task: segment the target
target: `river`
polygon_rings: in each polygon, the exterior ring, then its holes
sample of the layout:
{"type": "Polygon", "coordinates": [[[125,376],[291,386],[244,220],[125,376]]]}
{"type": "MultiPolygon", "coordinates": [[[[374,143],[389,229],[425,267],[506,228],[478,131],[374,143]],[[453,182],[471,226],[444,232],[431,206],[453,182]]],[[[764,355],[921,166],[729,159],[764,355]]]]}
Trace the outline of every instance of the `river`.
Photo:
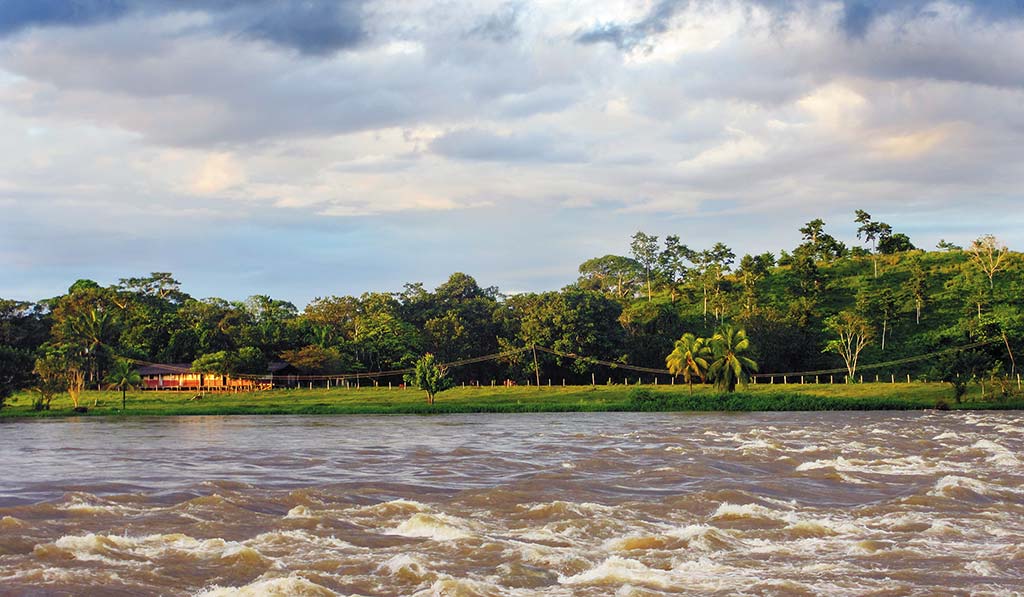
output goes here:
{"type": "Polygon", "coordinates": [[[427,416],[81,418],[0,422],[0,593],[7,595],[637,595],[846,595],[1021,594],[1024,587],[1024,414],[1016,412],[642,414],[635,413],[427,416]]]}

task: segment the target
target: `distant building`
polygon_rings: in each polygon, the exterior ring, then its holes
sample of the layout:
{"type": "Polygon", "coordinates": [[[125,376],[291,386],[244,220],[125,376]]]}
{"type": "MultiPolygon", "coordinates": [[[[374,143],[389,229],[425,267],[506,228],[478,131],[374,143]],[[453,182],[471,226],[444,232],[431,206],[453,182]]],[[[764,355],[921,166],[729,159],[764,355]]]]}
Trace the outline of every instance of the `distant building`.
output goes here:
{"type": "Polygon", "coordinates": [[[286,362],[270,362],[265,376],[234,376],[192,372],[190,363],[156,364],[141,366],[135,370],[140,375],[143,390],[240,390],[266,389],[272,387],[291,387],[298,383],[299,370],[286,362]]]}

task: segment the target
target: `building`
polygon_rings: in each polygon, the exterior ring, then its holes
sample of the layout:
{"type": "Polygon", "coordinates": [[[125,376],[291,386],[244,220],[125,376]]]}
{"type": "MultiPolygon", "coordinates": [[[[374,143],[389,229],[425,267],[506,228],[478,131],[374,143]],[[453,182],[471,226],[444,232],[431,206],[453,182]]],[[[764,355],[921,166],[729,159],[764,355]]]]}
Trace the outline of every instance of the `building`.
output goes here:
{"type": "Polygon", "coordinates": [[[284,386],[289,387],[298,384],[297,376],[300,372],[290,364],[283,362],[270,362],[268,366],[267,374],[263,376],[235,376],[193,372],[189,363],[143,365],[136,370],[142,381],[142,390],[193,390],[216,391],[246,391],[284,386]]]}

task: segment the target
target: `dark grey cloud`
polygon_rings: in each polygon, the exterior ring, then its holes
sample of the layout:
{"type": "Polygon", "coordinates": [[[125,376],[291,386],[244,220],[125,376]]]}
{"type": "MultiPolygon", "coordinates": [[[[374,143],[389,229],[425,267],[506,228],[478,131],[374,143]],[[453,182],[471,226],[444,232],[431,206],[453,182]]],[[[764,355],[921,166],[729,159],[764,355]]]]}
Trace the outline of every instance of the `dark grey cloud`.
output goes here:
{"type": "Polygon", "coordinates": [[[585,152],[566,140],[548,133],[512,134],[498,134],[480,129],[470,128],[450,132],[432,141],[429,148],[432,152],[451,158],[470,160],[510,162],[580,162],[586,159],[585,152]]]}
{"type": "Polygon", "coordinates": [[[520,33],[518,26],[518,21],[522,8],[521,4],[509,2],[503,5],[495,12],[489,15],[475,25],[467,32],[466,37],[484,39],[499,43],[509,42],[517,37],[520,33]]]}
{"type": "Polygon", "coordinates": [[[583,44],[610,43],[621,49],[631,49],[645,42],[648,38],[663,33],[668,30],[671,19],[680,11],[689,5],[689,0],[661,0],[652,7],[648,14],[638,21],[626,24],[616,23],[607,23],[598,25],[577,35],[577,41],[583,44]]]}
{"type": "MultiPolygon", "coordinates": [[[[577,33],[576,41],[583,44],[609,43],[624,51],[652,43],[651,39],[669,30],[673,18],[692,4],[710,5],[721,4],[721,0],[660,0],[638,21],[627,23],[601,23],[577,33]]],[[[934,0],[843,0],[842,14],[837,25],[849,39],[862,39],[877,20],[883,17],[894,15],[903,20],[934,17],[934,0]]],[[[950,0],[954,4],[970,9],[975,16],[990,21],[1024,18],[1024,0],[950,0]]],[[[748,4],[764,7],[782,20],[799,10],[815,6],[814,0],[748,0],[748,4]]]]}
{"type": "Polygon", "coordinates": [[[86,27],[138,14],[147,15],[180,12],[201,12],[210,16],[212,29],[220,33],[260,40],[296,50],[304,54],[323,55],[354,46],[364,41],[367,35],[362,24],[362,0],[306,0],[300,1],[258,0],[0,0],[0,35],[11,35],[26,29],[57,26],[86,27]]]}

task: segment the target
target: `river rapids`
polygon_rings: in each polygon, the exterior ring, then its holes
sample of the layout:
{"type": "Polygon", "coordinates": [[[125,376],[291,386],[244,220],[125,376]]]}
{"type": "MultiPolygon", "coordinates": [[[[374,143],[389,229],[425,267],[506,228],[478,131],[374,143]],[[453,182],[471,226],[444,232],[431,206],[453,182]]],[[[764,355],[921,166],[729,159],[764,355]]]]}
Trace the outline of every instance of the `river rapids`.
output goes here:
{"type": "Polygon", "coordinates": [[[89,418],[0,422],[0,595],[339,595],[564,596],[745,595],[1024,595],[1024,413],[916,412],[912,413],[574,414],[423,416],[89,418]]]}

